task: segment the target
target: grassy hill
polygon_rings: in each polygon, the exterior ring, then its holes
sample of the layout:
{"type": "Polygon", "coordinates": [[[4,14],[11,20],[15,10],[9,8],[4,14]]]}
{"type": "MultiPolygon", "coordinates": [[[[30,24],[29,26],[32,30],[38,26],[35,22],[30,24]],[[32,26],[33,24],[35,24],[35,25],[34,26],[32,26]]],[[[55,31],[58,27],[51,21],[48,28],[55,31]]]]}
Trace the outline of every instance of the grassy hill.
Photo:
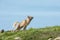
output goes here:
{"type": "Polygon", "coordinates": [[[0,40],[14,40],[15,37],[19,37],[23,40],[46,40],[50,37],[54,38],[58,36],[60,36],[60,26],[50,26],[52,27],[40,28],[37,29],[31,28],[28,30],[24,30],[26,31],[21,30],[18,32],[8,32],[0,33],[0,40]]]}

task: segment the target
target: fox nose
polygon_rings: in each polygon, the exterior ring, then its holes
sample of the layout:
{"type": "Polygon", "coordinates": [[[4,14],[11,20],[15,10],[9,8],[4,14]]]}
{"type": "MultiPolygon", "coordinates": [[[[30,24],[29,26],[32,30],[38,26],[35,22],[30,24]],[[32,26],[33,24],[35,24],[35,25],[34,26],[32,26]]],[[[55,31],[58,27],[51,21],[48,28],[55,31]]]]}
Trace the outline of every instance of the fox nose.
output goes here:
{"type": "Polygon", "coordinates": [[[33,17],[32,18],[33,20],[33,17]]]}

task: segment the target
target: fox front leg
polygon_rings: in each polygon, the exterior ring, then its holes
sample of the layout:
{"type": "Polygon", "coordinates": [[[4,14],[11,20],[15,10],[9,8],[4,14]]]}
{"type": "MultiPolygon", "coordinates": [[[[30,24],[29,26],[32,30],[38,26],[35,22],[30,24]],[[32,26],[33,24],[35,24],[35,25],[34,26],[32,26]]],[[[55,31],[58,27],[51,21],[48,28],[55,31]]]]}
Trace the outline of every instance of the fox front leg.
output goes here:
{"type": "Polygon", "coordinates": [[[26,27],[28,26],[24,26],[23,30],[26,30],[26,27]]]}

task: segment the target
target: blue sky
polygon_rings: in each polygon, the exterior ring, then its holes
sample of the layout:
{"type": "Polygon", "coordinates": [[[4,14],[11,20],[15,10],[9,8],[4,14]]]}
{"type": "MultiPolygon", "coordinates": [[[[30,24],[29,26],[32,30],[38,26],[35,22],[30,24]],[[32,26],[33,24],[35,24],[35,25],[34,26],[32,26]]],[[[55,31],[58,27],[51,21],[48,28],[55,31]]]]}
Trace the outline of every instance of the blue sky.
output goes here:
{"type": "Polygon", "coordinates": [[[49,26],[60,25],[60,0],[0,0],[0,31],[2,29],[6,30],[10,30],[14,29],[12,26],[12,25],[15,21],[19,21],[20,22],[25,19],[26,19],[27,16],[30,15],[34,17],[34,18],[31,22],[29,26],[26,28],[31,28],[31,27],[35,28],[39,28],[49,26]]]}

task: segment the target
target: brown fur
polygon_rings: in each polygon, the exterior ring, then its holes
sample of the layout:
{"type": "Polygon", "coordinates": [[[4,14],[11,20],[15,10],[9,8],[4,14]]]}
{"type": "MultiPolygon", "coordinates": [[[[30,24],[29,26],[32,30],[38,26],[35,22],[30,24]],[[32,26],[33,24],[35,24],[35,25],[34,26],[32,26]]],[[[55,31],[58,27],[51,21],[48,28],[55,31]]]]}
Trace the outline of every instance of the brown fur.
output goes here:
{"type": "Polygon", "coordinates": [[[24,31],[25,30],[27,26],[31,21],[33,18],[32,16],[28,16],[27,19],[21,22],[18,22],[14,23],[14,27],[17,27],[16,30],[20,30],[22,27],[24,31]]]}

